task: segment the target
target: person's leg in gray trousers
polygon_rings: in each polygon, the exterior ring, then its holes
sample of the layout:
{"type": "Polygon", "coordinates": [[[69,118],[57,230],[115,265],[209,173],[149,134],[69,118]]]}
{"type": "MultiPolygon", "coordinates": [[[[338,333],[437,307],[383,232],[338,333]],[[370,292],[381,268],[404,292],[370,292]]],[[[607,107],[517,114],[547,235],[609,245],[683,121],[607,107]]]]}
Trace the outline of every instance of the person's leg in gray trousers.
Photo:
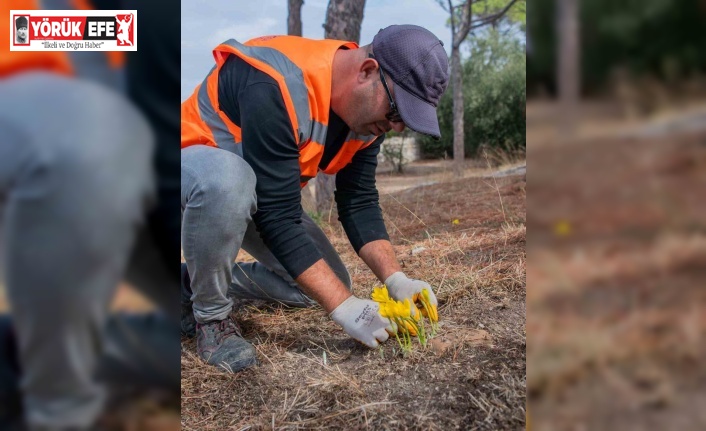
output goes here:
{"type": "Polygon", "coordinates": [[[256,209],[255,185],[256,177],[249,165],[240,157],[228,151],[203,145],[195,145],[182,150],[181,167],[182,246],[184,257],[191,279],[193,314],[196,320],[197,348],[199,355],[210,364],[222,366],[234,372],[255,364],[257,358],[255,348],[244,340],[239,327],[230,317],[233,305],[227,294],[231,281],[231,268],[239,250],[248,225],[256,209]]]}
{"type": "Polygon", "coordinates": [[[47,74],[27,74],[0,82],[0,99],[13,102],[0,106],[0,201],[4,201],[4,258],[6,281],[22,367],[21,386],[29,429],[83,428],[92,424],[102,408],[106,390],[94,378],[98,358],[102,350],[102,337],[110,300],[123,274],[136,231],[145,211],[145,204],[152,190],[151,165],[152,138],[147,124],[126,100],[98,86],[47,74]]]}

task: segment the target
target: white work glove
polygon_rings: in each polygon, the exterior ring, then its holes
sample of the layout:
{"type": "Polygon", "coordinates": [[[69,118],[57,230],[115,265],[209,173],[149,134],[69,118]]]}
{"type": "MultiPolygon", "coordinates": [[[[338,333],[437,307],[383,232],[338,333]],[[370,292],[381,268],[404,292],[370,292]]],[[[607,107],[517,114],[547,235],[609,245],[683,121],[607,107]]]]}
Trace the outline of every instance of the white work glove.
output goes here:
{"type": "Polygon", "coordinates": [[[380,316],[378,303],[370,300],[366,300],[351,296],[343,302],[334,310],[330,314],[331,319],[338,324],[343,327],[344,331],[353,338],[371,348],[377,347],[379,342],[383,342],[389,338],[388,330],[390,333],[394,329],[389,320],[380,316]]]}
{"type": "Polygon", "coordinates": [[[429,303],[436,309],[438,302],[429,284],[423,281],[408,278],[403,272],[396,272],[385,279],[385,284],[391,297],[396,300],[401,301],[408,298],[413,306],[419,301],[419,295],[423,289],[427,289],[429,296],[429,303]]]}

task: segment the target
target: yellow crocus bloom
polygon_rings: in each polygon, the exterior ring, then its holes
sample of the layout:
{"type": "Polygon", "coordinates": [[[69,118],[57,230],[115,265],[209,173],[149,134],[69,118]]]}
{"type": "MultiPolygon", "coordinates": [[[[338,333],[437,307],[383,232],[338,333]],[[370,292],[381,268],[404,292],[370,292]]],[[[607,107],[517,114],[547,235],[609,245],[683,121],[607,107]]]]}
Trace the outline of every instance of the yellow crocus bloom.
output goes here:
{"type": "Polygon", "coordinates": [[[379,304],[379,314],[383,317],[390,319],[395,317],[395,311],[391,306],[392,304],[388,302],[384,302],[379,304]]]}
{"type": "Polygon", "coordinates": [[[396,301],[397,306],[398,310],[398,316],[401,317],[409,318],[411,315],[411,304],[409,300],[410,299],[405,299],[404,302],[396,301]]]}
{"type": "Polygon", "coordinates": [[[375,287],[373,288],[373,292],[371,296],[372,299],[377,302],[382,303],[391,301],[388,291],[385,285],[384,285],[380,287],[375,287]]]}
{"type": "Polygon", "coordinates": [[[554,225],[554,231],[555,235],[560,236],[567,236],[571,234],[571,226],[569,222],[565,220],[561,220],[554,225]]]}
{"type": "Polygon", "coordinates": [[[407,320],[405,320],[404,323],[407,330],[411,336],[416,336],[418,335],[416,326],[414,324],[407,320]]]}
{"type": "Polygon", "coordinates": [[[437,306],[430,303],[430,299],[428,289],[423,289],[421,293],[421,300],[423,304],[424,308],[422,314],[429,318],[431,322],[438,322],[438,311],[437,306]]]}

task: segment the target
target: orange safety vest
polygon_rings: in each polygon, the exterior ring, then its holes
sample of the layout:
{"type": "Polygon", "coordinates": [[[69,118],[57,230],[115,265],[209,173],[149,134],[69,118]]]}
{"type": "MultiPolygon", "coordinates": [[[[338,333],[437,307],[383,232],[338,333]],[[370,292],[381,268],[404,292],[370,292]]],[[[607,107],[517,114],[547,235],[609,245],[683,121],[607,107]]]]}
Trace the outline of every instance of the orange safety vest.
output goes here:
{"type": "MultiPolygon", "coordinates": [[[[333,40],[313,40],[292,36],[267,36],[254,39],[242,44],[232,39],[216,47],[213,52],[216,65],[188,99],[182,103],[181,116],[181,148],[199,144],[223,148],[242,156],[241,131],[218,107],[218,77],[220,69],[229,55],[236,55],[252,66],[272,77],[278,83],[293,128],[293,132],[299,149],[300,183],[302,187],[317,174],[323,153],[329,119],[332,65],[335,52],[342,47],[353,49],[358,47],[356,43],[333,40]]],[[[334,174],[350,163],[356,152],[370,145],[378,137],[371,135],[363,136],[350,132],[340,150],[322,171],[327,174],[334,174]]]]}
{"type": "Polygon", "coordinates": [[[10,17],[10,10],[38,10],[38,3],[34,0],[15,0],[0,2],[0,43],[0,78],[9,76],[19,72],[34,70],[39,70],[56,73],[71,75],[73,71],[69,58],[66,52],[56,51],[36,52],[32,51],[9,51],[10,43],[11,25],[14,25],[10,17]]]}

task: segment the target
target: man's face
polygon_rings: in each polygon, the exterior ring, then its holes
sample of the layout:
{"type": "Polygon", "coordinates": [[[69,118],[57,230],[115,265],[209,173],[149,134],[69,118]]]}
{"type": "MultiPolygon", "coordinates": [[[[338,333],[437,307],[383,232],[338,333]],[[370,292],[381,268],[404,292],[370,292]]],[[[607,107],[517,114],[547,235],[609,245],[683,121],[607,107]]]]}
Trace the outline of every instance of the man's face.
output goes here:
{"type": "MultiPolygon", "coordinates": [[[[347,100],[347,109],[343,115],[339,114],[354,133],[362,135],[381,135],[393,129],[398,132],[404,131],[405,125],[401,122],[391,122],[385,117],[390,111],[389,99],[380,78],[379,70],[376,66],[366,77],[362,78],[347,100]]],[[[388,77],[387,81],[394,101],[394,90],[388,77]]]]}
{"type": "Polygon", "coordinates": [[[27,32],[28,28],[26,27],[19,27],[17,30],[17,34],[20,39],[26,39],[27,37],[27,32]]]}

